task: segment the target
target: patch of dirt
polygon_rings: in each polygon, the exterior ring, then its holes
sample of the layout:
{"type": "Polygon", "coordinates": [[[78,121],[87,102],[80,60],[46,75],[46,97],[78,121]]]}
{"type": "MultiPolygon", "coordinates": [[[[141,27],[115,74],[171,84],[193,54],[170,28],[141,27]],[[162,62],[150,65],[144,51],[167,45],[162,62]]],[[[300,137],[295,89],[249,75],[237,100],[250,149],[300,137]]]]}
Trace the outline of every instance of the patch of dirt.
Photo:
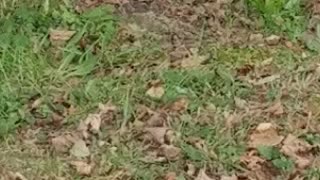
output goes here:
{"type": "Polygon", "coordinates": [[[146,1],[130,0],[128,2],[120,6],[119,10],[121,14],[134,20],[141,27],[160,34],[167,40],[171,40],[173,48],[183,45],[187,48],[194,47],[198,47],[207,41],[216,43],[217,42],[222,44],[243,45],[243,43],[247,41],[249,33],[248,29],[253,23],[243,15],[244,5],[242,1],[224,0],[207,1],[199,0],[178,1],[170,0],[148,0],[146,1]],[[231,23],[229,19],[234,19],[231,23]]]}

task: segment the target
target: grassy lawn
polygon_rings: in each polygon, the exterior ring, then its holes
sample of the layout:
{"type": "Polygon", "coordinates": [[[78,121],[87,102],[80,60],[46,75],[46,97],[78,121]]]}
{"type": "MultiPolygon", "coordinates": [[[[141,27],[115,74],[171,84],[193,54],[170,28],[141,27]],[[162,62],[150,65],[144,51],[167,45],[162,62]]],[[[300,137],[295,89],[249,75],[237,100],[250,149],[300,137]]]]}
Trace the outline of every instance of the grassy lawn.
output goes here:
{"type": "MultiPolygon", "coordinates": [[[[245,46],[209,41],[213,38],[209,32],[213,27],[203,25],[190,43],[180,39],[176,41],[174,37],[182,37],[185,31],[169,38],[165,32],[159,32],[148,29],[146,20],[139,24],[136,14],[126,14],[122,12],[120,1],[105,5],[94,1],[89,5],[84,2],[39,0],[31,1],[25,0],[15,1],[1,0],[0,8],[0,179],[118,179],[213,180],[217,179],[226,180],[255,179],[261,180],[284,179],[307,179],[314,180],[320,178],[319,137],[320,73],[318,37],[316,32],[307,40],[302,36],[307,30],[312,13],[307,13],[306,6],[299,0],[264,1],[256,0],[245,2],[238,17],[225,12],[226,27],[218,27],[225,31],[242,17],[252,16],[245,30],[259,38],[244,38],[245,46]],[[251,44],[248,39],[257,40],[259,44],[251,44]]],[[[173,12],[178,12],[172,20],[170,15],[160,17],[174,34],[177,26],[170,27],[183,21],[183,11],[178,8],[173,12]]],[[[201,2],[191,4],[182,2],[183,7],[198,8],[201,2]]],[[[211,16],[199,13],[209,21],[211,16]]],[[[154,16],[144,13],[144,18],[154,16]]],[[[165,15],[168,11],[160,12],[165,15]]],[[[157,25],[154,21],[153,28],[157,25]]]]}

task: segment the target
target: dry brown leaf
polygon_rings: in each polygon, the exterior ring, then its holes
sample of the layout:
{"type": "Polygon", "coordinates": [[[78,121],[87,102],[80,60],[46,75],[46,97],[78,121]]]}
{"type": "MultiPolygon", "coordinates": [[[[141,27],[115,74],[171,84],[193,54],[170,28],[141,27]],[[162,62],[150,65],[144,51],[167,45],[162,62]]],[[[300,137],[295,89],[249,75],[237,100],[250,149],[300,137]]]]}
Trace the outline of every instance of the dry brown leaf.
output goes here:
{"type": "Polygon", "coordinates": [[[191,176],[191,177],[195,175],[196,169],[196,167],[192,164],[188,163],[187,166],[187,173],[186,171],[187,175],[191,176]]]}
{"type": "Polygon", "coordinates": [[[88,164],[87,162],[81,161],[71,161],[70,164],[75,167],[76,170],[78,174],[83,176],[87,176],[91,175],[94,165],[92,164],[88,164]]]}
{"type": "Polygon", "coordinates": [[[290,134],[289,134],[284,141],[281,150],[284,154],[288,156],[294,160],[298,168],[304,169],[312,164],[314,158],[311,152],[312,148],[312,146],[306,142],[290,134]]]}
{"type": "Polygon", "coordinates": [[[165,179],[166,180],[176,180],[177,178],[177,176],[175,172],[170,172],[166,174],[165,179]]]}
{"type": "Polygon", "coordinates": [[[160,144],[164,144],[165,140],[165,138],[166,134],[169,129],[165,127],[148,127],[150,128],[145,128],[145,131],[151,134],[153,138],[156,142],[160,144]]]}
{"type": "Polygon", "coordinates": [[[55,137],[51,139],[51,143],[53,147],[56,150],[54,151],[61,152],[68,152],[70,148],[71,148],[73,143],[75,140],[75,138],[71,136],[73,135],[67,134],[66,135],[62,135],[55,137]]]}
{"type": "Polygon", "coordinates": [[[101,123],[101,119],[99,114],[89,114],[85,121],[85,124],[89,125],[89,127],[90,131],[94,133],[98,133],[100,130],[101,123]]]}
{"type": "MultiPolygon", "coordinates": [[[[11,180],[27,180],[27,178],[20,173],[19,172],[13,173],[14,172],[9,172],[9,178],[8,176],[9,180],[13,179],[11,180]]],[[[3,176],[0,176],[0,180],[2,177],[3,176]]],[[[6,180],[8,179],[3,179],[6,180]]]]}
{"type": "Polygon", "coordinates": [[[33,102],[31,105],[31,109],[36,109],[37,108],[42,104],[43,100],[42,98],[39,98],[34,101],[33,102]]]}
{"type": "Polygon", "coordinates": [[[189,55],[189,57],[182,59],[181,63],[181,67],[184,68],[192,68],[200,66],[204,61],[208,59],[208,56],[202,56],[198,54],[198,50],[196,49],[191,49],[191,55],[189,55]]]}
{"type": "Polygon", "coordinates": [[[64,43],[70,39],[76,32],[75,31],[63,30],[54,29],[50,30],[50,40],[53,45],[60,45],[64,43]]]}
{"type": "Polygon", "coordinates": [[[160,147],[160,148],[163,154],[166,158],[167,159],[170,161],[174,161],[178,159],[181,153],[181,149],[172,145],[167,145],[165,144],[160,147]]]}
{"type": "Polygon", "coordinates": [[[205,169],[200,169],[200,170],[196,178],[194,179],[197,180],[216,180],[212,178],[211,178],[206,174],[205,169]]]}
{"type": "Polygon", "coordinates": [[[99,133],[101,124],[101,118],[100,114],[89,114],[85,120],[80,122],[80,123],[78,127],[78,131],[82,133],[82,135],[86,140],[89,136],[89,131],[96,134],[99,133]]]}
{"type": "Polygon", "coordinates": [[[265,108],[264,112],[269,113],[273,115],[278,116],[284,114],[284,108],[280,100],[277,101],[272,105],[266,109],[265,108]]]}
{"type": "Polygon", "coordinates": [[[260,79],[256,81],[250,81],[251,84],[252,82],[252,84],[257,86],[266,84],[267,83],[273,82],[274,81],[280,78],[280,75],[279,74],[275,74],[275,75],[268,76],[264,78],[260,79]]]}
{"type": "Polygon", "coordinates": [[[269,123],[261,123],[249,137],[249,141],[248,143],[250,147],[256,148],[259,146],[275,146],[281,143],[284,137],[279,135],[276,129],[273,124],[269,123]]]}
{"type": "Polygon", "coordinates": [[[279,36],[275,35],[272,35],[270,36],[266,38],[265,37],[266,43],[269,45],[273,45],[271,46],[276,45],[280,42],[280,40],[281,38],[279,36]]]}
{"type": "Polygon", "coordinates": [[[160,99],[165,93],[165,92],[164,88],[160,85],[156,86],[153,86],[146,91],[146,95],[151,96],[149,97],[160,99]]]}
{"type": "Polygon", "coordinates": [[[79,139],[75,141],[71,149],[70,150],[70,154],[78,158],[88,157],[90,155],[90,151],[86,144],[83,140],[79,139]]]}
{"type": "Polygon", "coordinates": [[[181,112],[179,113],[186,111],[188,107],[189,103],[189,101],[185,98],[180,98],[177,100],[172,104],[168,107],[168,110],[174,112],[181,112]]]}
{"type": "Polygon", "coordinates": [[[231,175],[233,176],[222,176],[221,175],[220,180],[238,180],[238,177],[235,175],[231,175]]]}
{"type": "Polygon", "coordinates": [[[240,162],[244,164],[247,168],[249,170],[244,173],[246,174],[241,174],[248,179],[257,180],[273,180],[278,173],[274,167],[268,162],[264,159],[259,156],[258,157],[258,152],[255,150],[253,150],[246,153],[246,154],[240,157],[240,162]]]}
{"type": "Polygon", "coordinates": [[[149,127],[163,127],[165,125],[167,118],[166,114],[162,113],[154,112],[152,116],[147,120],[146,125],[149,127]]]}

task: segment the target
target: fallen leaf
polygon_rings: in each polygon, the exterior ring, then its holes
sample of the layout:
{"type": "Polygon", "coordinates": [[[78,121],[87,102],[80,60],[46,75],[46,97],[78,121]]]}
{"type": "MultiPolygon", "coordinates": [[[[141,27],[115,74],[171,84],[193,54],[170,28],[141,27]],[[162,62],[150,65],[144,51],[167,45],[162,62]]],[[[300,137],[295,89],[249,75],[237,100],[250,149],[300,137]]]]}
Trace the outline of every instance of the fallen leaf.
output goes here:
{"type": "Polygon", "coordinates": [[[82,133],[82,135],[86,140],[89,136],[89,131],[96,134],[99,133],[101,124],[101,118],[99,114],[89,114],[85,120],[80,122],[80,123],[78,127],[78,131],[82,133]]]}
{"type": "Polygon", "coordinates": [[[9,172],[9,179],[16,180],[27,180],[27,178],[20,173],[18,172],[15,173],[9,172]]]}
{"type": "Polygon", "coordinates": [[[148,127],[150,128],[145,128],[145,131],[151,134],[153,138],[156,142],[160,144],[164,144],[166,134],[169,129],[165,127],[148,127]]]}
{"type": "Polygon", "coordinates": [[[68,152],[70,148],[71,148],[74,141],[75,140],[73,136],[72,138],[72,135],[66,134],[67,135],[62,135],[55,137],[51,139],[51,143],[53,147],[56,150],[54,151],[61,152],[68,152]]]}
{"type": "Polygon", "coordinates": [[[252,82],[252,84],[257,86],[272,82],[280,78],[280,75],[279,74],[275,74],[275,75],[268,76],[263,78],[256,81],[250,81],[251,84],[252,82]]]}
{"type": "Polygon", "coordinates": [[[167,109],[172,112],[178,112],[180,113],[186,111],[188,107],[189,103],[189,101],[185,98],[180,98],[174,102],[170,105],[169,106],[167,109]]]}
{"type": "Polygon", "coordinates": [[[189,57],[182,59],[181,63],[181,67],[184,68],[191,68],[200,66],[204,61],[208,59],[208,56],[202,56],[198,54],[198,49],[191,49],[191,55],[190,53],[189,57]]]}
{"type": "Polygon", "coordinates": [[[174,161],[178,159],[181,153],[181,149],[172,145],[167,145],[165,144],[160,147],[161,151],[166,158],[167,159],[170,161],[174,161]]]}
{"type": "Polygon", "coordinates": [[[190,176],[194,176],[196,171],[196,167],[192,164],[188,163],[187,166],[187,172],[186,173],[190,176]]]}
{"type": "Polygon", "coordinates": [[[165,124],[167,119],[167,115],[165,113],[155,112],[154,112],[151,117],[147,120],[146,125],[149,127],[163,127],[165,124]]]}
{"type": "Polygon", "coordinates": [[[176,180],[177,178],[177,176],[175,172],[170,172],[166,174],[165,179],[166,180],[176,180]]]}
{"type": "Polygon", "coordinates": [[[284,137],[279,135],[275,127],[270,123],[261,123],[249,137],[249,143],[248,143],[250,147],[256,148],[259,146],[275,146],[281,143],[284,137]]]}
{"type": "Polygon", "coordinates": [[[149,88],[146,92],[146,95],[150,96],[150,97],[159,99],[165,94],[165,90],[164,89],[161,85],[156,85],[158,86],[153,86],[149,88]]]}
{"type": "Polygon", "coordinates": [[[267,44],[270,45],[277,45],[280,41],[281,38],[278,36],[276,35],[272,35],[270,36],[265,39],[267,44]]]}
{"type": "Polygon", "coordinates": [[[276,116],[282,115],[284,112],[284,108],[280,100],[277,101],[269,107],[263,111],[269,113],[276,116]]]}
{"type": "Polygon", "coordinates": [[[78,174],[83,176],[87,176],[91,175],[93,168],[94,167],[93,164],[88,164],[87,162],[81,161],[71,161],[70,164],[75,167],[76,170],[78,174]]]}
{"type": "Polygon", "coordinates": [[[231,175],[233,176],[222,176],[221,175],[220,180],[238,180],[238,177],[235,175],[231,175]]]}
{"type": "Polygon", "coordinates": [[[85,121],[86,121],[86,124],[90,126],[90,131],[94,133],[98,133],[100,130],[101,123],[101,119],[99,114],[89,114],[85,121]]]}
{"type": "Polygon", "coordinates": [[[34,100],[32,104],[31,105],[31,109],[36,109],[37,108],[42,104],[43,100],[42,98],[37,98],[39,99],[34,100]]]}
{"type": "Polygon", "coordinates": [[[259,156],[258,157],[258,152],[255,150],[251,150],[244,155],[240,157],[240,162],[244,164],[248,170],[242,175],[247,178],[245,179],[263,180],[273,180],[279,174],[277,170],[267,161],[259,156]]]}
{"type": "Polygon", "coordinates": [[[200,170],[196,178],[194,179],[197,180],[213,180],[215,179],[211,178],[206,174],[205,169],[200,169],[200,170]]]}
{"type": "Polygon", "coordinates": [[[86,144],[83,140],[79,139],[76,141],[75,141],[70,151],[70,154],[78,158],[88,157],[90,155],[90,151],[86,144]]]}
{"type": "Polygon", "coordinates": [[[70,39],[76,32],[74,31],[65,30],[51,29],[50,32],[50,40],[53,45],[60,45],[64,43],[70,39]]]}
{"type": "Polygon", "coordinates": [[[282,145],[281,152],[283,153],[294,160],[298,168],[304,169],[312,164],[314,158],[311,152],[312,148],[312,146],[306,142],[290,134],[289,134],[283,142],[283,147],[282,145]]]}

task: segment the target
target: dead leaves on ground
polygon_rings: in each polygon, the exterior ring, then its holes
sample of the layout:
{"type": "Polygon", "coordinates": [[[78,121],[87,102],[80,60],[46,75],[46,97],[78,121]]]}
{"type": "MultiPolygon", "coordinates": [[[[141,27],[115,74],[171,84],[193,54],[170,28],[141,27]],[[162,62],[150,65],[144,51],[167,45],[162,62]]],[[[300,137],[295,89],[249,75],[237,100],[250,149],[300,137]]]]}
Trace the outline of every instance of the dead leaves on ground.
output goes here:
{"type": "Polygon", "coordinates": [[[117,110],[116,106],[110,103],[104,104],[99,104],[99,110],[97,113],[89,114],[86,119],[80,122],[78,128],[70,132],[63,132],[57,135],[52,135],[51,140],[51,144],[54,150],[61,153],[67,153],[77,160],[73,160],[69,163],[75,168],[77,172],[81,175],[89,176],[92,172],[94,167],[92,163],[88,163],[83,160],[92,156],[90,149],[91,139],[92,136],[97,136],[100,132],[102,127],[107,125],[111,125],[117,110]]]}
{"type": "Polygon", "coordinates": [[[67,41],[71,39],[71,38],[76,32],[74,31],[58,29],[51,29],[50,32],[50,42],[51,42],[53,46],[59,46],[64,45],[67,41]]]}
{"type": "Polygon", "coordinates": [[[260,146],[275,146],[281,143],[284,137],[279,135],[278,132],[273,124],[269,123],[262,123],[258,125],[258,126],[252,134],[250,135],[249,140],[249,146],[255,148],[256,148],[260,146]]]}
{"type": "Polygon", "coordinates": [[[251,150],[248,151],[245,155],[241,157],[241,162],[245,164],[249,171],[247,175],[249,176],[253,176],[257,179],[265,180],[266,179],[273,179],[277,175],[276,171],[280,171],[273,167],[271,163],[258,155],[256,149],[260,147],[274,147],[278,149],[285,156],[290,159],[294,161],[296,170],[303,170],[309,167],[312,163],[314,159],[313,151],[313,147],[305,141],[296,137],[295,135],[289,134],[285,137],[279,134],[278,130],[274,124],[270,123],[260,123],[250,135],[249,134],[248,144],[251,150]]]}

